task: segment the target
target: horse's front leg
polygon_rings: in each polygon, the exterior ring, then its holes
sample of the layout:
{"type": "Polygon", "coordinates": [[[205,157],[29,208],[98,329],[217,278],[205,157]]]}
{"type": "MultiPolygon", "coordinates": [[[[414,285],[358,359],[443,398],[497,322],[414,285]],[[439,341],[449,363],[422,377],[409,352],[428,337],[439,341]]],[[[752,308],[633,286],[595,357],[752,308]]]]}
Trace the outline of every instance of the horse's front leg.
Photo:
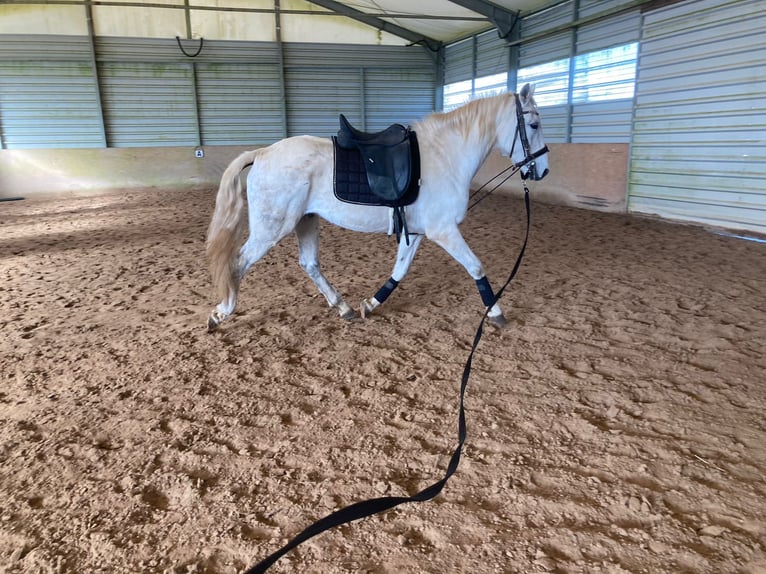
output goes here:
{"type": "Polygon", "coordinates": [[[309,277],[326,299],[330,306],[337,309],[341,317],[347,320],[356,319],[356,313],[343,299],[322,273],[319,262],[319,219],[316,215],[308,214],[303,217],[296,226],[295,231],[298,240],[299,254],[299,263],[309,277]]]}
{"type": "Polygon", "coordinates": [[[495,295],[480,261],[471,250],[460,233],[459,228],[455,226],[443,231],[432,233],[427,233],[428,237],[441,246],[449,254],[462,265],[475,281],[484,306],[489,308],[487,316],[491,324],[503,329],[506,324],[506,320],[499,305],[495,300],[495,295]]]}
{"type": "Polygon", "coordinates": [[[396,262],[391,276],[372,298],[363,300],[360,311],[363,318],[369,314],[385,301],[406,275],[415,256],[417,250],[422,240],[423,235],[409,235],[409,244],[404,236],[401,237],[399,242],[396,262]]]}

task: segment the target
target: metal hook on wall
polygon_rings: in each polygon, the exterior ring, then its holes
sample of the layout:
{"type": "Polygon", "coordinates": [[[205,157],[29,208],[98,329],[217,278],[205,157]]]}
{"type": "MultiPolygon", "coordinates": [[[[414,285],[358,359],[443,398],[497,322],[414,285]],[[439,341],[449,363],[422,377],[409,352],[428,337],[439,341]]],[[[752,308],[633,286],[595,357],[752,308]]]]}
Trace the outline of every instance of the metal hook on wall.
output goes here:
{"type": "Polygon", "coordinates": [[[175,36],[179,48],[186,57],[192,58],[196,57],[201,53],[203,46],[204,42],[204,38],[200,37],[199,49],[193,54],[187,53],[181,43],[180,36],[175,36]]]}

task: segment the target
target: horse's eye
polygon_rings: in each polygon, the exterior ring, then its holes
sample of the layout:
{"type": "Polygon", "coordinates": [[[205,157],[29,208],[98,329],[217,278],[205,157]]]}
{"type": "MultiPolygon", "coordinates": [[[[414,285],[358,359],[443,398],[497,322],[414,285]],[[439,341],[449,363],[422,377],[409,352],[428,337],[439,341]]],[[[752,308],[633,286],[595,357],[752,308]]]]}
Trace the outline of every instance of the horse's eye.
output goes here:
{"type": "Polygon", "coordinates": [[[537,130],[539,126],[539,122],[531,122],[529,125],[530,128],[534,130],[537,130]]]}

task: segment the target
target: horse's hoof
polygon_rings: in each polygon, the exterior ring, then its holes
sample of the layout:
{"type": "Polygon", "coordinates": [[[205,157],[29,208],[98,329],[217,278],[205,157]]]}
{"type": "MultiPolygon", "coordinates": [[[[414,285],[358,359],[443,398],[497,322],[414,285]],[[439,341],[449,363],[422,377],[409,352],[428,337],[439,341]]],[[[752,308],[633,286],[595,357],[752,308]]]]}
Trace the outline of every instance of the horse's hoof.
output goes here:
{"type": "Polygon", "coordinates": [[[489,323],[499,329],[502,329],[506,327],[507,321],[503,314],[501,314],[494,316],[488,316],[489,323]]]}
{"type": "Polygon", "coordinates": [[[357,318],[355,311],[344,301],[342,300],[335,304],[334,306],[339,313],[341,318],[347,321],[351,321],[357,318]]]}
{"type": "Polygon", "coordinates": [[[360,314],[361,318],[366,319],[374,310],[377,306],[371,301],[366,299],[361,302],[360,307],[360,314]]]}
{"type": "Polygon", "coordinates": [[[220,321],[212,315],[208,318],[207,327],[208,333],[210,333],[216,330],[220,324],[220,321]]]}
{"type": "Polygon", "coordinates": [[[356,319],[357,317],[357,313],[351,308],[348,309],[341,314],[341,318],[347,321],[352,321],[356,319]]]}

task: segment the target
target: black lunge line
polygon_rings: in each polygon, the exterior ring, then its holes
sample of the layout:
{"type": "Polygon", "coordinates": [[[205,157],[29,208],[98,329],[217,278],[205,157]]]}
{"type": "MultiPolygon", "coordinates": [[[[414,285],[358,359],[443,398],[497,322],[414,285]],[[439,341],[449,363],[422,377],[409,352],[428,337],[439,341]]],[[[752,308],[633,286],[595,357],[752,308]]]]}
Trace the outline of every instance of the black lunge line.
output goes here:
{"type": "Polygon", "coordinates": [[[283,556],[304,542],[332,528],[383,512],[405,503],[427,501],[437,496],[442,490],[451,476],[456,472],[467,436],[467,429],[464,405],[465,394],[469,378],[474,354],[482,337],[485,320],[490,309],[499,299],[518,272],[528,241],[530,224],[530,210],[529,189],[524,181],[524,198],[526,214],[526,230],[522,247],[509,277],[493,297],[479,323],[471,349],[463,371],[459,396],[458,444],[451,457],[445,475],[442,479],[412,496],[404,497],[385,497],[369,499],[352,504],[316,521],[281,548],[248,570],[245,574],[262,574],[283,556]]]}

